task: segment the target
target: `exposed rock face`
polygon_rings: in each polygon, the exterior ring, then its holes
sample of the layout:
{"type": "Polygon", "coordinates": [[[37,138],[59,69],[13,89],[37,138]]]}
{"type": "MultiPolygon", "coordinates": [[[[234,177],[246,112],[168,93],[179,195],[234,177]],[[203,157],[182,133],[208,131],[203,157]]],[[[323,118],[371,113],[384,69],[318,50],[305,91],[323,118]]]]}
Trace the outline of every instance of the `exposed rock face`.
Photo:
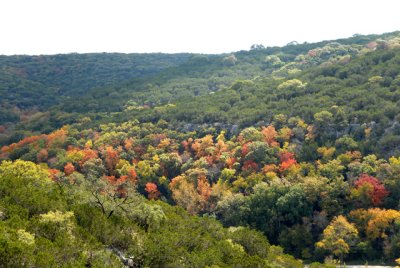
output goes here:
{"type": "Polygon", "coordinates": [[[126,267],[132,268],[141,267],[142,265],[140,261],[139,260],[135,260],[135,258],[134,256],[126,257],[123,252],[115,248],[110,248],[110,250],[114,252],[120,259],[126,267]]]}

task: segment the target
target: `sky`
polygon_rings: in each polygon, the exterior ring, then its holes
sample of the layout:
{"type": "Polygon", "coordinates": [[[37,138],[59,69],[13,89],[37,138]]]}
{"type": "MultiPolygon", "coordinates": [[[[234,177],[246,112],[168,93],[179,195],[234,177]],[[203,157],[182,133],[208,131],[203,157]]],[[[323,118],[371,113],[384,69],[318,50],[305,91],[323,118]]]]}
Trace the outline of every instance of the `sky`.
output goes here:
{"type": "Polygon", "coordinates": [[[104,52],[142,53],[147,52],[177,53],[181,52],[204,53],[226,53],[242,50],[248,50],[254,44],[261,44],[265,46],[281,46],[293,41],[302,42],[314,42],[349,37],[355,34],[377,34],[400,30],[400,1],[395,0],[229,0],[48,0],[0,0],[0,53],[5,55],[24,54],[36,55],[41,54],[104,52]]]}

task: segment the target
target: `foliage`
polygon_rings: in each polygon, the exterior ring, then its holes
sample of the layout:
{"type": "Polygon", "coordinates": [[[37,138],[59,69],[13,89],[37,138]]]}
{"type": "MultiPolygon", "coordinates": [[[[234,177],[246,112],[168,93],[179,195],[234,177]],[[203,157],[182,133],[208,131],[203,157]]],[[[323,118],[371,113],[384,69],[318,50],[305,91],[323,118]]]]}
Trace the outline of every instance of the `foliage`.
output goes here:
{"type": "Polygon", "coordinates": [[[334,218],[330,225],[324,230],[323,235],[323,239],[316,244],[317,247],[323,248],[329,251],[336,256],[341,258],[341,262],[343,263],[343,255],[349,253],[351,246],[355,244],[358,234],[358,232],[354,225],[349,223],[346,218],[342,216],[339,216],[334,218]]]}
{"type": "MultiPolygon", "coordinates": [[[[0,98],[0,171],[0,262],[13,267],[85,266],[110,267],[133,264],[142,267],[302,267],[302,263],[285,253],[311,261],[322,261],[328,253],[351,260],[395,260],[399,251],[400,165],[399,89],[400,84],[398,32],[379,36],[357,36],[347,39],[309,44],[289,44],[283,48],[254,46],[252,50],[223,55],[103,54],[0,57],[0,98]]],[[[309,267],[324,267],[317,262],[309,267]]]]}
{"type": "Polygon", "coordinates": [[[374,207],[382,204],[384,198],[390,194],[381,183],[375,178],[366,174],[362,174],[358,180],[354,183],[356,187],[353,191],[352,194],[356,199],[360,200],[360,206],[369,206],[371,203],[374,207]]]}
{"type": "MultiPolygon", "coordinates": [[[[52,188],[57,189],[56,182],[52,182],[46,169],[31,162],[18,160],[14,162],[4,161],[0,167],[0,200],[2,215],[0,222],[0,261],[8,267],[29,267],[33,266],[46,267],[52,266],[67,267],[121,267],[123,263],[156,267],[176,265],[200,267],[206,265],[239,266],[245,267],[264,266],[274,266],[277,261],[284,267],[301,267],[301,263],[292,257],[281,252],[271,252],[269,243],[262,234],[242,227],[236,231],[223,228],[216,220],[206,217],[202,218],[190,216],[183,210],[163,203],[148,203],[142,198],[136,198],[136,204],[124,203],[129,206],[120,206],[126,199],[127,193],[113,196],[113,201],[107,201],[103,193],[107,184],[114,185],[114,181],[107,180],[95,200],[105,202],[115,202],[122,210],[114,209],[114,213],[104,213],[103,207],[91,201],[92,190],[83,183],[72,184],[76,191],[66,192],[71,183],[67,180],[57,182],[66,184],[63,191],[57,191],[57,195],[50,195],[48,191],[52,188]],[[88,196],[88,199],[67,199],[65,195],[88,196]],[[24,193],[28,196],[24,199],[18,194],[27,189],[31,190],[31,195],[24,193]],[[10,189],[10,180],[15,180],[10,189]]],[[[91,180],[92,173],[83,180],[91,180]]],[[[68,174],[69,180],[76,173],[68,174]]],[[[113,188],[116,193],[122,194],[117,189],[113,188]]],[[[97,184],[90,186],[95,188],[97,184]]],[[[148,186],[154,190],[154,186],[148,186]]]]}

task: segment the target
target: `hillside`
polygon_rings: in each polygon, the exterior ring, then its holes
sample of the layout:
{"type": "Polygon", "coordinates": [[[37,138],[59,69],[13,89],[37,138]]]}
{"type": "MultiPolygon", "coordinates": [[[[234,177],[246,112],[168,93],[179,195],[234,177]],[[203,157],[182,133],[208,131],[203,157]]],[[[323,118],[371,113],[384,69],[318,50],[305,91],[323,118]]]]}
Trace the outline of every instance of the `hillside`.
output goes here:
{"type": "Polygon", "coordinates": [[[375,140],[362,152],[367,153],[373,152],[386,157],[398,153],[399,144],[396,115],[399,111],[398,80],[399,45],[398,32],[381,36],[358,36],[348,39],[310,44],[293,44],[280,48],[270,48],[256,47],[249,51],[242,51],[229,55],[115,55],[97,55],[67,55],[51,56],[42,64],[28,64],[16,57],[6,57],[4,71],[20,63],[20,68],[31,74],[24,81],[9,79],[1,85],[9,90],[1,91],[3,102],[2,124],[10,130],[9,135],[0,137],[0,143],[5,144],[15,141],[32,131],[45,133],[86,118],[100,122],[121,122],[133,118],[143,122],[156,122],[161,119],[167,121],[171,128],[198,130],[204,128],[204,124],[229,131],[253,125],[263,125],[271,123],[275,115],[284,114],[287,118],[299,117],[309,124],[313,123],[315,113],[326,111],[333,113],[340,111],[344,116],[324,137],[332,142],[346,134],[359,141],[362,130],[370,127],[375,140]],[[78,61],[85,62],[87,72],[82,72],[76,67],[78,61]],[[127,71],[127,67],[134,57],[138,63],[127,71]],[[56,68],[68,70],[68,75],[57,74],[56,68]],[[27,89],[14,90],[14,83],[27,89]],[[40,70],[35,74],[28,68],[36,68],[40,70]],[[112,86],[101,87],[109,82],[112,86]]]}
{"type": "Polygon", "coordinates": [[[87,95],[90,90],[122,83],[137,78],[156,74],[164,69],[181,65],[193,56],[189,54],[177,54],[173,55],[163,54],[104,54],[79,54],[28,56],[0,56],[0,69],[1,85],[0,92],[2,111],[0,123],[18,121],[15,113],[4,110],[12,108],[23,111],[30,110],[44,111],[50,107],[70,99],[87,95]]]}
{"type": "Polygon", "coordinates": [[[1,260],[11,262],[10,255],[17,256],[15,268],[23,262],[45,266],[47,255],[54,264],[63,258],[69,261],[65,266],[101,265],[102,261],[116,267],[129,260],[137,267],[202,267],[216,265],[223,267],[303,267],[303,262],[325,261],[326,265],[314,263],[311,267],[329,267],[333,259],[363,262],[368,261],[394,263],[400,249],[400,32],[381,35],[360,36],[311,44],[289,44],[283,47],[253,46],[251,50],[219,55],[171,54],[77,54],[46,56],[20,56],[0,57],[1,100],[0,133],[0,204],[0,243],[6,245],[0,255],[1,260]],[[89,222],[88,214],[96,218],[96,226],[89,222]]]}

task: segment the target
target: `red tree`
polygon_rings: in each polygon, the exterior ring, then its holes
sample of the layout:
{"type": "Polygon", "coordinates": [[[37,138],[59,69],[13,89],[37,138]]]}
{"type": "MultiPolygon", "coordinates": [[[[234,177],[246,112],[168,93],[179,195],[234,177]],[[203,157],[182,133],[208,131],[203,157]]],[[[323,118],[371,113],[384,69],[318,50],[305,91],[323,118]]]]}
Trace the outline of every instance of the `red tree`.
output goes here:
{"type": "Polygon", "coordinates": [[[241,149],[242,157],[245,157],[249,152],[249,144],[252,142],[243,144],[241,149]]]}
{"type": "Polygon", "coordinates": [[[128,179],[130,179],[132,183],[136,183],[137,181],[137,174],[134,168],[130,168],[132,169],[129,169],[128,173],[127,177],[128,175],[128,179]]]}
{"type": "Polygon", "coordinates": [[[106,147],[105,156],[105,160],[106,166],[110,173],[112,174],[114,173],[114,169],[119,160],[119,154],[117,150],[110,146],[108,146],[106,147]]]}
{"type": "Polygon", "coordinates": [[[374,206],[377,206],[381,204],[383,200],[389,193],[385,188],[383,184],[376,178],[367,174],[362,174],[354,184],[356,189],[355,194],[356,196],[361,197],[362,195],[366,195],[374,206]]]}
{"type": "Polygon", "coordinates": [[[60,170],[56,169],[50,169],[48,170],[50,178],[54,181],[57,181],[59,177],[60,170]]]}
{"type": "Polygon", "coordinates": [[[46,162],[48,158],[48,151],[45,149],[41,149],[37,155],[37,161],[40,162],[46,162]]]}
{"type": "Polygon", "coordinates": [[[258,169],[258,164],[251,160],[246,160],[248,161],[244,161],[242,168],[243,171],[257,171],[258,169]]]}
{"type": "Polygon", "coordinates": [[[145,190],[148,194],[148,198],[151,200],[157,199],[160,195],[160,192],[159,192],[156,184],[155,183],[147,182],[145,186],[145,190]]]}
{"type": "Polygon", "coordinates": [[[73,164],[71,163],[67,163],[64,167],[64,173],[68,176],[74,172],[75,170],[75,168],[73,164]]]}
{"type": "Polygon", "coordinates": [[[295,156],[293,152],[283,152],[279,154],[280,159],[280,163],[281,162],[279,166],[279,170],[282,172],[286,171],[288,169],[294,165],[298,163],[297,162],[295,158],[295,156]]]}

